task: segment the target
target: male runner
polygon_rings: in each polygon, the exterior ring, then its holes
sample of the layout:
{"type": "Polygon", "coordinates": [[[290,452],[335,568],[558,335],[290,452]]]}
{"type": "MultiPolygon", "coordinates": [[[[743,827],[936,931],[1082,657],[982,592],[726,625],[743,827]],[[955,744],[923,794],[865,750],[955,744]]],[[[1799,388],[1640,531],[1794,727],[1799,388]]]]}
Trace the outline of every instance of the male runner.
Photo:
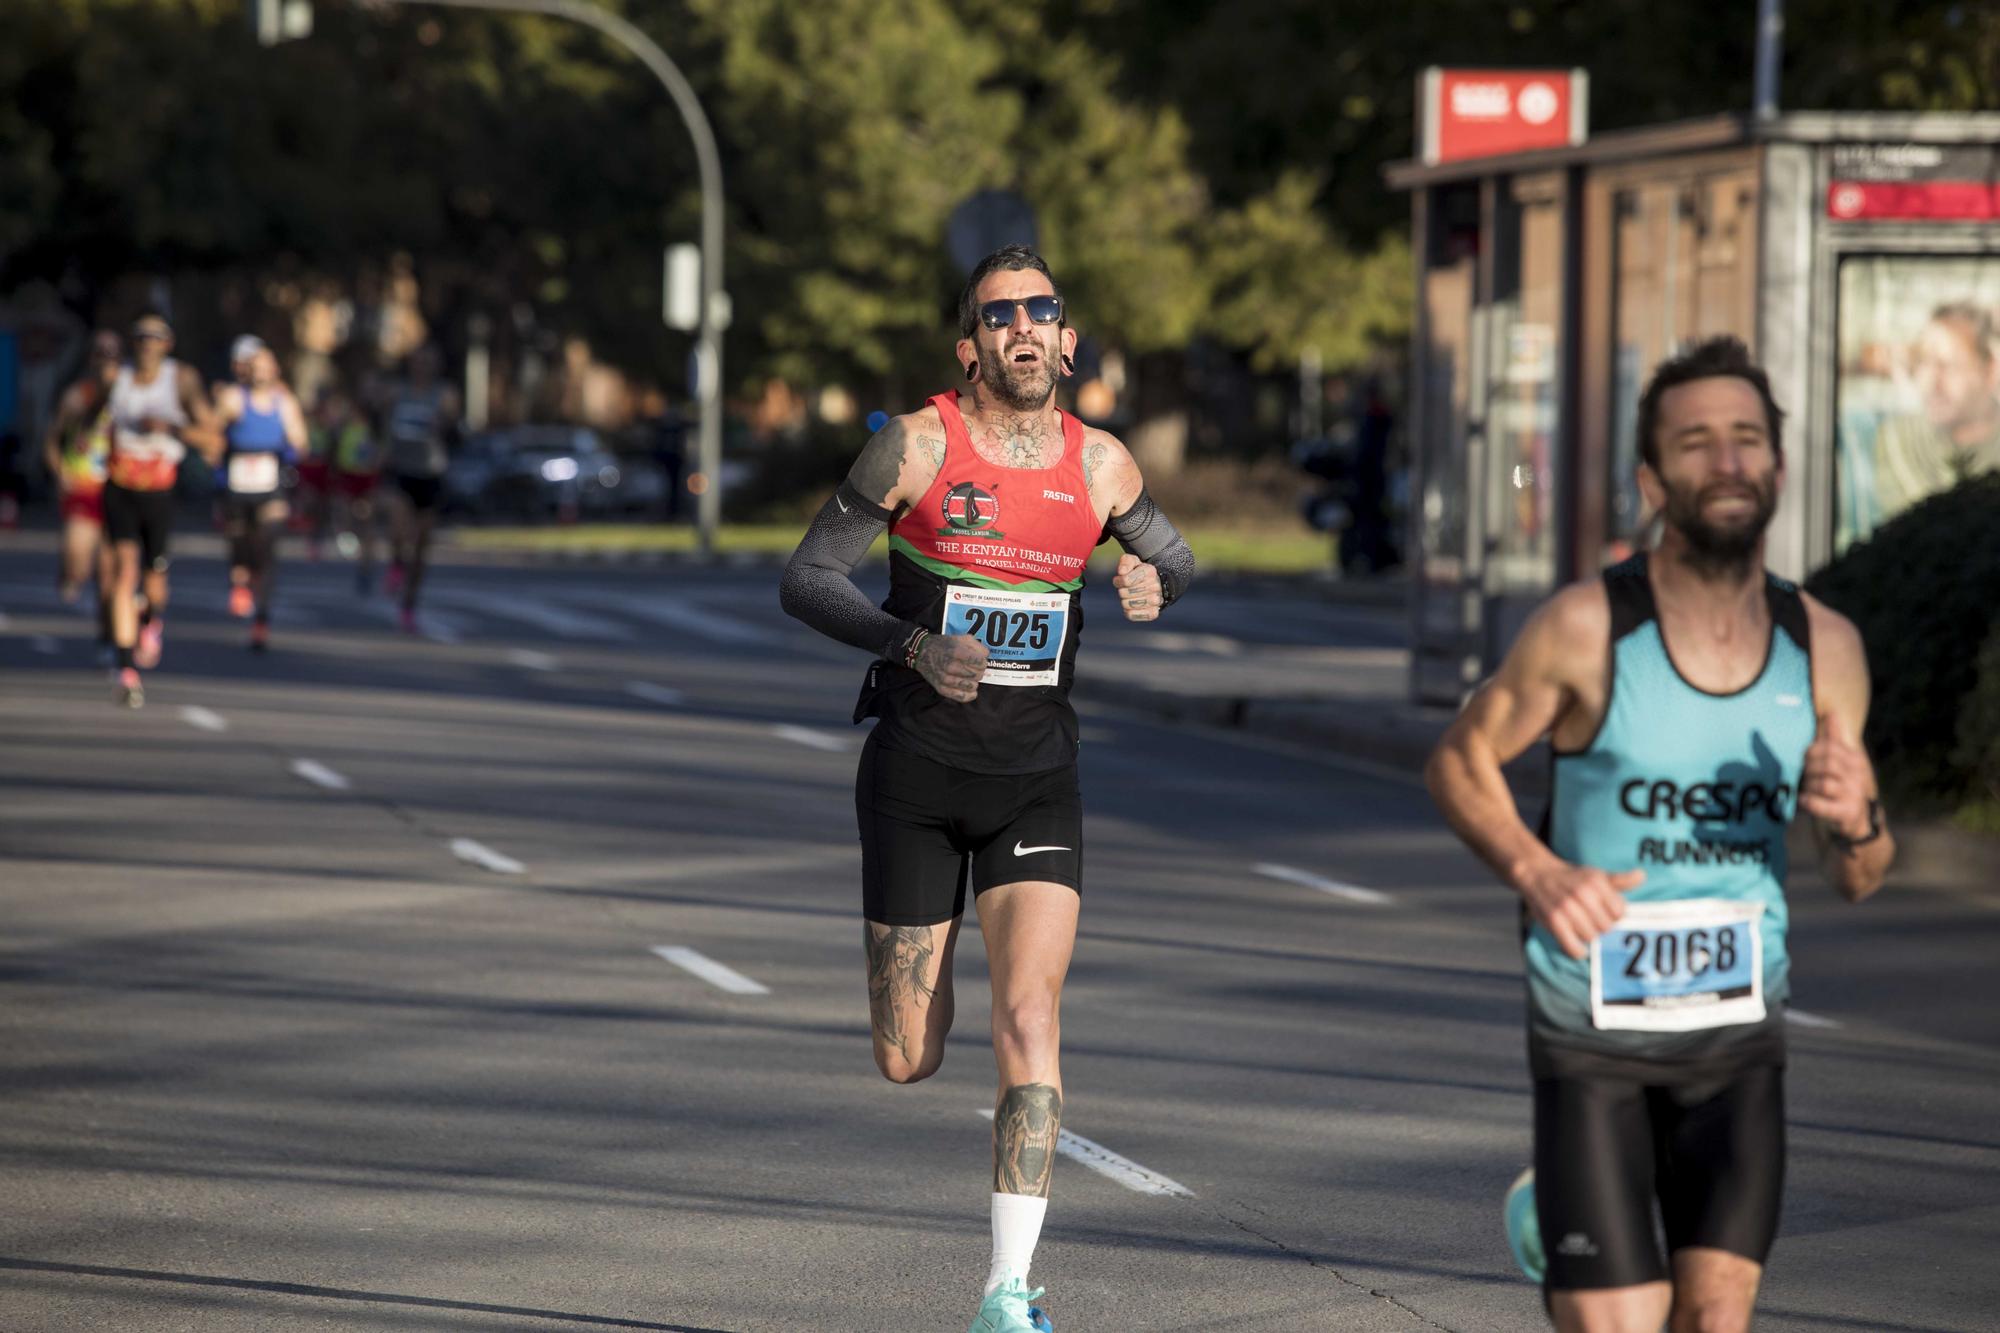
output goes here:
{"type": "Polygon", "coordinates": [[[401,624],[405,631],[416,632],[415,609],[427,566],[428,549],[442,498],[443,478],[449,461],[446,438],[457,416],[457,399],[450,386],[441,382],[438,353],[431,347],[422,347],[408,357],[407,378],[395,390],[385,411],[386,464],[396,483],[394,494],[401,497],[391,513],[392,560],[388,592],[401,594],[401,624]]]}
{"type": "Polygon", "coordinates": [[[247,379],[219,387],[215,405],[226,443],[224,467],[225,529],[232,549],[232,580],[237,569],[243,570],[243,581],[231,587],[231,612],[239,617],[255,611],[249,647],[259,653],[268,647],[270,609],[276,574],[278,540],[289,512],[282,490],[284,464],[296,460],[307,441],[304,413],[281,377],[276,357],[263,342],[247,335],[237,340],[232,359],[245,367],[247,379]]]}
{"type": "Polygon", "coordinates": [[[119,370],[111,390],[112,434],[103,496],[106,532],[114,548],[115,562],[111,618],[117,661],[115,674],[118,697],[128,708],[144,703],[139,670],[157,666],[162,650],[170,537],[174,514],[174,488],[180,462],[191,444],[213,464],[222,449],[209,404],[196,370],[171,358],[172,330],[163,316],[152,312],[138,319],[131,331],[133,362],[119,370]],[[135,604],[143,575],[146,607],[143,617],[135,604]]]}
{"type": "Polygon", "coordinates": [[[123,345],[116,331],[100,330],[94,334],[84,374],[62,395],[44,442],[44,459],[58,489],[63,529],[57,585],[64,603],[75,603],[85,578],[95,578],[100,646],[108,649],[111,642],[109,610],[114,574],[110,547],[103,541],[103,493],[110,436],[109,394],[119,368],[123,345]]]}
{"type": "Polygon", "coordinates": [[[818,513],[785,572],[781,599],[787,612],[837,640],[876,652],[855,715],[879,718],[861,753],[856,796],[863,855],[864,935],[875,1060],[890,1081],[911,1084],[937,1071],[953,1014],[952,959],[969,871],[991,969],[993,1030],[999,1085],[993,1134],[992,1263],[974,1333],[1047,1328],[1025,1281],[1045,1210],[1063,1103],[1058,1059],[1059,1001],[1078,926],[1082,855],[1076,718],[1070,703],[1085,560],[1108,530],[1124,548],[1113,583],[1127,619],[1150,621],[1188,587],[1193,554],[1145,492],[1140,472],[1122,443],[1054,407],[1056,379],[1069,373],[1077,338],[1045,262],[1025,246],[1007,246],[980,262],[960,296],[957,354],[968,384],[886,424],[868,443],[835,496],[818,513]],[[853,585],[850,571],[889,526],[891,593],[878,610],[853,585]]]}
{"type": "Polygon", "coordinates": [[[1797,809],[1814,818],[1825,875],[1852,902],[1876,892],[1894,853],[1861,737],[1870,691],[1863,646],[1852,623],[1763,568],[1763,535],[1784,481],[1780,418],[1764,373],[1735,338],[1712,338],[1660,365],[1639,402],[1640,489],[1665,522],[1658,547],[1558,593],[1531,618],[1494,678],[1475,695],[1429,761],[1429,789],[1456,831],[1522,898],[1535,1104],[1534,1214],[1546,1246],[1545,1294],[1557,1328],[1574,1330],[1711,1330],[1746,1330],[1778,1219],[1785,1147],[1782,1084],[1788,978],[1785,827],[1797,809]],[[1500,767],[1545,735],[1556,756],[1545,843],[1522,823],[1500,767]],[[1654,1242],[1656,1206],[1668,1253],[1654,1242]]]}

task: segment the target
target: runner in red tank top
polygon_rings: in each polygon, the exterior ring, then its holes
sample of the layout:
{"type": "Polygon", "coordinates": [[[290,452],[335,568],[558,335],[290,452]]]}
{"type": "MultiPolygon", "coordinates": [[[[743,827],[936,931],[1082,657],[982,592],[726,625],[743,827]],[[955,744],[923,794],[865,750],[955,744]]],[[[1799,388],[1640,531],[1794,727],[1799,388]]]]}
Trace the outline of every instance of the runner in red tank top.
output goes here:
{"type": "Polygon", "coordinates": [[[1194,565],[1186,544],[1145,493],[1139,470],[1121,442],[1055,407],[1055,384],[1069,372],[1077,340],[1045,262],[1024,246],[1008,246],[980,262],[960,298],[957,354],[967,385],[890,422],[872,438],[793,556],[781,592],[786,611],[834,638],[875,653],[855,716],[879,719],[864,748],[857,780],[870,1003],[876,1063],[892,1082],[915,1083],[938,1069],[953,1014],[951,963],[969,870],[992,975],[995,1055],[1000,1075],[993,1138],[993,1259],[973,1333],[1016,1333],[1049,1327],[1025,1281],[1046,1206],[1062,1106],[1058,1051],[1058,1003],[1075,941],[1081,890],[1081,808],[1076,779],[1077,724],[1068,699],[1082,619],[1079,596],[1088,554],[1108,533],[1125,548],[1112,583],[1128,620],[1151,621],[1187,587],[1194,565]],[[890,522],[891,594],[878,609],[855,588],[850,573],[890,522]]]}

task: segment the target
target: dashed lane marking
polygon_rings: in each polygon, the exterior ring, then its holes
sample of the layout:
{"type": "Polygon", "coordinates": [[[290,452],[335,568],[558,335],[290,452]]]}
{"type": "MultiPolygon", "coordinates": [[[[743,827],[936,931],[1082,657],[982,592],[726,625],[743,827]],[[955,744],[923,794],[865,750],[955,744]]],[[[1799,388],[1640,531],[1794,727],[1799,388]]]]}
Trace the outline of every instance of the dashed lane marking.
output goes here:
{"type": "Polygon", "coordinates": [[[461,837],[451,840],[450,850],[460,859],[497,873],[506,874],[522,874],[527,869],[523,863],[487,847],[476,840],[461,837]]]}
{"type": "Polygon", "coordinates": [[[749,995],[763,995],[771,993],[768,987],[704,955],[696,950],[682,946],[652,946],[651,952],[668,962],[692,974],[729,993],[749,995]]]}
{"type": "Polygon", "coordinates": [[[670,707],[682,704],[686,698],[681,691],[669,687],[642,681],[634,681],[625,683],[624,689],[627,694],[645,701],[670,707]]]}
{"type": "Polygon", "coordinates": [[[1393,901],[1389,894],[1335,880],[1296,868],[1273,863],[1259,863],[1252,867],[1255,873],[1271,878],[1303,886],[1344,900],[1371,905],[1386,905],[1393,901]]]}
{"type": "Polygon", "coordinates": [[[510,664],[529,670],[543,672],[553,672],[559,669],[560,664],[557,658],[548,653],[524,649],[508,650],[505,658],[510,664]]]}
{"type": "Polygon", "coordinates": [[[350,789],[351,783],[345,776],[312,759],[294,759],[290,765],[290,772],[306,781],[329,790],[345,791],[350,789]]]}
{"type": "Polygon", "coordinates": [[[843,738],[808,728],[787,724],[771,727],[772,734],[795,743],[828,752],[846,752],[849,748],[848,742],[843,738]]]}
{"type": "Polygon", "coordinates": [[[222,716],[207,708],[195,704],[180,708],[182,719],[190,725],[202,730],[218,733],[228,730],[228,722],[222,716]]]}

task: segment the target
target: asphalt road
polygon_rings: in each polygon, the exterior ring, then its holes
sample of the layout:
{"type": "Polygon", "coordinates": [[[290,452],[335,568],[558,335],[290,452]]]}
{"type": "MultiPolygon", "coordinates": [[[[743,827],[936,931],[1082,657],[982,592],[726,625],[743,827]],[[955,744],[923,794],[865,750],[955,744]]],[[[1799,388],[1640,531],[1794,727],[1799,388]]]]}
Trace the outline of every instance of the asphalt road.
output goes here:
{"type": "MultiPolygon", "coordinates": [[[[993,1092],[982,952],[972,929],[958,951],[958,1023],[943,1072],[914,1088],[883,1083],[869,1060],[850,789],[859,733],[845,724],[863,662],[782,618],[769,570],[444,569],[421,638],[396,634],[386,602],[356,597],[344,566],[290,567],[272,653],[249,655],[214,560],[181,561],[164,662],[137,714],[114,708],[84,618],[55,604],[41,554],[0,555],[0,1330],[963,1329],[985,1270],[988,1121],[993,1092]]],[[[1060,1331],[1537,1329],[1538,1295],[1511,1270],[1498,1210],[1530,1142],[1513,910],[1408,781],[1307,750],[1121,712],[1110,680],[1084,717],[1089,886],[1064,1012],[1067,1128],[1081,1138],[1060,1166],[1035,1273],[1060,1331]]],[[[1789,1193],[1760,1328],[1920,1330],[2000,1328],[2000,898],[1911,884],[1851,909],[1805,874],[1793,885],[1798,1004],[1820,1024],[1794,1026],[1789,1193]]],[[[1394,648],[1397,614],[1218,585],[1173,610],[1152,648],[1094,591],[1083,670],[1113,676],[1122,661],[1327,646],[1394,648]]]]}

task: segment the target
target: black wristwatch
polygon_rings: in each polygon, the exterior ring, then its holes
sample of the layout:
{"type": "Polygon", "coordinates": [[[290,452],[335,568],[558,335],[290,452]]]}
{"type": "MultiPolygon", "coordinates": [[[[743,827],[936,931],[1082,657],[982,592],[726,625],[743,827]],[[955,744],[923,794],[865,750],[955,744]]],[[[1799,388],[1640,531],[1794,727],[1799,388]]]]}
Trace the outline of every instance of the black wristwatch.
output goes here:
{"type": "Polygon", "coordinates": [[[1869,823],[1868,831],[1863,836],[1851,838],[1832,830],[1828,834],[1829,841],[1844,852],[1849,851],[1874,841],[1884,834],[1883,812],[1879,799],[1871,798],[1867,806],[1869,823]]]}

